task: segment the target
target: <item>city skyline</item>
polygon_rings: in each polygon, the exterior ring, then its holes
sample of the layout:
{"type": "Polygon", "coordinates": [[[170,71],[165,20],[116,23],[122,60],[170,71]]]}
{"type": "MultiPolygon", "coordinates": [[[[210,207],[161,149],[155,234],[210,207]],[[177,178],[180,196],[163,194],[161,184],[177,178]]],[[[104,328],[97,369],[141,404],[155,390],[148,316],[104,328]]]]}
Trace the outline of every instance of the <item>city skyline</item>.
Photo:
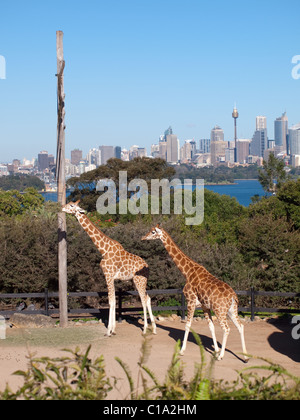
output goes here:
{"type": "Polygon", "coordinates": [[[0,55],[5,61],[5,78],[0,78],[0,138],[1,146],[0,161],[4,163],[16,158],[17,150],[19,158],[36,156],[42,149],[54,154],[56,149],[56,55],[55,44],[56,30],[64,30],[66,114],[66,155],[77,147],[83,148],[84,156],[95,144],[118,145],[123,148],[135,144],[146,147],[148,152],[166,126],[172,125],[179,140],[208,138],[212,127],[219,125],[224,131],[226,140],[234,140],[232,110],[235,102],[239,111],[238,138],[253,138],[253,122],[258,114],[267,116],[269,137],[274,138],[273,121],[286,111],[289,117],[289,125],[294,126],[300,122],[298,94],[300,87],[300,80],[291,75],[297,61],[292,59],[300,53],[298,16],[300,7],[298,1],[288,0],[282,8],[282,1],[262,2],[255,0],[241,3],[234,0],[229,4],[220,0],[208,3],[197,0],[146,0],[142,2],[135,0],[88,1],[82,4],[66,0],[62,3],[56,0],[46,2],[13,0],[1,5],[0,55]]]}
{"type": "MultiPolygon", "coordinates": [[[[140,143],[139,145],[126,145],[126,147],[121,147],[115,143],[110,145],[106,144],[98,145],[94,144],[87,152],[83,151],[82,145],[77,146],[66,155],[66,159],[72,161],[72,153],[76,151],[80,151],[81,160],[88,160],[88,154],[95,149],[99,150],[104,149],[108,150],[108,158],[113,157],[121,158],[121,151],[125,150],[129,153],[132,148],[138,148],[143,151],[142,156],[154,157],[152,150],[153,146],[157,146],[157,150],[162,158],[169,162],[175,163],[175,159],[170,159],[170,150],[167,149],[167,139],[173,138],[177,145],[178,141],[178,161],[180,161],[180,152],[187,142],[192,141],[196,143],[196,148],[199,153],[207,153],[202,150],[201,142],[209,140],[209,141],[224,143],[223,149],[220,154],[224,156],[226,147],[234,147],[234,139],[236,132],[236,125],[233,129],[232,137],[227,138],[222,127],[215,125],[210,131],[209,135],[204,138],[197,139],[193,137],[192,139],[179,139],[171,126],[160,135],[155,142],[151,143],[150,148],[140,143]],[[161,145],[165,144],[165,150],[161,151],[161,145]],[[115,156],[114,149],[120,149],[115,156]]],[[[287,135],[290,129],[300,124],[290,125],[286,111],[279,117],[272,122],[274,138],[269,137],[267,116],[256,116],[252,134],[248,139],[237,135],[237,141],[240,142],[246,140],[250,142],[250,154],[257,156],[263,156],[264,149],[268,149],[268,142],[274,142],[274,146],[283,146],[276,152],[286,151],[286,139],[283,141],[284,133],[287,135]],[[255,143],[258,135],[261,136],[262,132],[266,140],[260,153],[255,148],[255,143]],[[281,128],[281,120],[284,124],[284,132],[280,132],[281,128]],[[251,147],[254,147],[253,152],[251,154],[251,147]],[[276,129],[280,134],[276,133],[276,129]]],[[[21,160],[34,161],[42,150],[30,159],[26,157],[15,156],[10,162],[0,162],[2,164],[7,164],[12,162],[12,160],[21,160]]],[[[102,164],[106,164],[107,159],[103,159],[102,164]]],[[[233,111],[237,111],[236,104],[233,111]]],[[[49,156],[53,154],[50,151],[49,156]]],[[[174,143],[174,148],[176,147],[174,143]]]]}

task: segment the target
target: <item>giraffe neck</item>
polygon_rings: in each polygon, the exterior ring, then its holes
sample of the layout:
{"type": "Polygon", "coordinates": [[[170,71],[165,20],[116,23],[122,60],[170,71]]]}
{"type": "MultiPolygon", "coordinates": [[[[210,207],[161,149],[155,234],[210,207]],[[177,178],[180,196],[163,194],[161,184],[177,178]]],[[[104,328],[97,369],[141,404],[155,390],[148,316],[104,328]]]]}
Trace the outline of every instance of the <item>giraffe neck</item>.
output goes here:
{"type": "Polygon", "coordinates": [[[163,230],[163,235],[161,239],[165,247],[165,248],[181,272],[185,275],[188,268],[191,268],[191,265],[196,265],[196,263],[183,253],[180,248],[176,245],[172,238],[163,230]]]}
{"type": "Polygon", "coordinates": [[[86,215],[78,212],[75,215],[78,221],[82,227],[87,233],[98,249],[100,253],[104,256],[108,252],[114,247],[118,246],[122,248],[122,246],[117,242],[113,240],[107,236],[102,232],[90,221],[86,215]]]}

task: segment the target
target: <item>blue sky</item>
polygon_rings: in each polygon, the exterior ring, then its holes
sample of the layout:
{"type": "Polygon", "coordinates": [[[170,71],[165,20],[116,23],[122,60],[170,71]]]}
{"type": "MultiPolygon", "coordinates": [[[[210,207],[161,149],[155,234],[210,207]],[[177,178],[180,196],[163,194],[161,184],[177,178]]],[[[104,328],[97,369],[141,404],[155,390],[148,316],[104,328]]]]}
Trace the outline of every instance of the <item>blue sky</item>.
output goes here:
{"type": "Polygon", "coordinates": [[[269,135],[273,139],[274,120],[287,110],[290,125],[300,122],[299,101],[300,81],[292,78],[292,57],[300,54],[300,1],[256,0],[247,1],[201,0],[90,0],[82,1],[58,0],[32,1],[11,0],[0,4],[0,54],[6,59],[6,80],[0,80],[0,162],[9,162],[14,158],[35,157],[42,150],[56,154],[56,30],[64,31],[66,112],[66,153],[68,158],[71,150],[78,147],[86,154],[90,148],[105,144],[119,145],[128,148],[134,144],[150,147],[170,124],[181,141],[192,138],[209,138],[211,129],[217,124],[224,128],[226,141],[233,138],[232,108],[236,101],[240,115],[238,126],[238,137],[251,138],[254,132],[256,115],[267,115],[269,135]]]}

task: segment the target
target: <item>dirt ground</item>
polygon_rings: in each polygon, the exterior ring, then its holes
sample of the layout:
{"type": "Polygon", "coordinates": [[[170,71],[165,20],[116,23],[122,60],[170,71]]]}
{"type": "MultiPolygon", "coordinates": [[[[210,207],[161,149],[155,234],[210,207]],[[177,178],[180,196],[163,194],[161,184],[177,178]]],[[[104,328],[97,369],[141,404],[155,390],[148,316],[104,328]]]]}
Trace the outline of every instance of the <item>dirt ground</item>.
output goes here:
{"type": "MultiPolygon", "coordinates": [[[[91,357],[95,357],[100,355],[104,356],[107,374],[111,377],[119,378],[117,386],[107,397],[114,400],[128,398],[128,384],[124,373],[119,364],[114,360],[116,356],[127,364],[136,380],[138,371],[137,365],[143,340],[142,333],[142,320],[131,317],[117,325],[117,335],[108,338],[104,336],[106,330],[102,323],[73,325],[66,329],[55,328],[39,329],[7,329],[6,340],[0,340],[0,388],[2,392],[7,383],[14,390],[22,384],[22,378],[12,375],[15,370],[26,369],[28,361],[27,356],[32,351],[38,356],[45,356],[56,357],[65,354],[60,350],[64,348],[74,349],[78,345],[83,351],[92,343],[91,357]]],[[[300,340],[293,340],[291,335],[292,327],[290,321],[273,320],[249,322],[245,323],[245,334],[248,353],[252,355],[267,358],[281,365],[295,375],[300,377],[300,340]]],[[[183,339],[185,324],[179,320],[164,319],[157,322],[157,335],[151,337],[151,353],[148,360],[147,365],[155,373],[158,378],[163,379],[171,359],[177,339],[183,339]]],[[[253,359],[246,366],[240,358],[241,348],[239,333],[232,324],[224,360],[215,363],[213,375],[215,379],[222,379],[229,381],[236,379],[236,372],[247,366],[253,366],[264,363],[253,359]]],[[[182,359],[185,365],[185,373],[187,378],[193,375],[195,363],[200,361],[199,350],[191,333],[186,351],[182,359]]],[[[199,334],[206,351],[207,362],[212,356],[212,340],[206,320],[194,321],[192,329],[199,334]]],[[[217,338],[220,344],[222,340],[222,332],[219,325],[215,322],[217,338]]]]}

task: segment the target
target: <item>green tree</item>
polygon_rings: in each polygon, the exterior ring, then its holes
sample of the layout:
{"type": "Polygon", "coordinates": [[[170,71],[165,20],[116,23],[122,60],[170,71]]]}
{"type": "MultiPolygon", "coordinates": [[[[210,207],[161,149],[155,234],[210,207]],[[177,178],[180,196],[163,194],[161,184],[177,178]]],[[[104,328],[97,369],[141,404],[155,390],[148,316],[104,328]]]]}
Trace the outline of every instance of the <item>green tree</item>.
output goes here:
{"type": "Polygon", "coordinates": [[[275,157],[274,153],[270,153],[268,161],[263,161],[263,169],[259,170],[259,176],[258,178],[264,190],[271,193],[276,193],[283,183],[283,182],[287,180],[287,174],[285,170],[285,165],[283,160],[275,157]]]}
{"type": "MultiPolygon", "coordinates": [[[[98,181],[102,179],[111,179],[116,185],[117,198],[118,198],[119,184],[119,171],[127,171],[127,183],[135,179],[144,179],[147,183],[149,192],[151,192],[151,179],[171,179],[175,174],[175,170],[166,163],[164,159],[136,158],[129,162],[114,158],[108,160],[107,164],[103,165],[92,171],[83,174],[78,178],[72,178],[68,181],[68,185],[74,188],[74,190],[70,197],[70,200],[82,199],[82,206],[89,211],[94,211],[96,207],[96,202],[100,194],[96,189],[98,181]]],[[[130,197],[131,192],[128,192],[128,197],[130,197]]]]}
{"type": "Polygon", "coordinates": [[[36,210],[42,206],[44,202],[43,196],[38,193],[34,188],[27,188],[23,194],[16,190],[8,191],[4,191],[0,190],[0,215],[4,215],[13,216],[20,215],[28,211],[36,210]]]}

